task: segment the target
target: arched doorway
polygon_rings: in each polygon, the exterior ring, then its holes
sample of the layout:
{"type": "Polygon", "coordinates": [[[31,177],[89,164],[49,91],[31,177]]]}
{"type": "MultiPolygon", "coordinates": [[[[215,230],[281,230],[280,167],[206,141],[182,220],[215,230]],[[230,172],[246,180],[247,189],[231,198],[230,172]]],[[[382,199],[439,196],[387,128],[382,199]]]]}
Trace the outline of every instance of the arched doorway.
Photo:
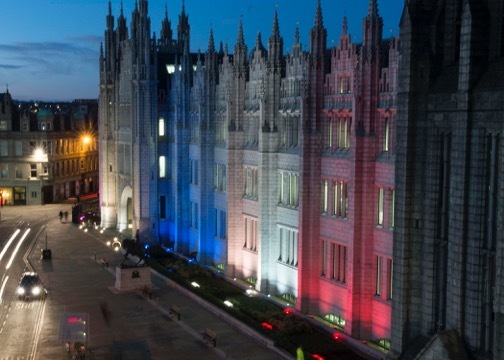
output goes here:
{"type": "Polygon", "coordinates": [[[130,186],[126,186],[123,190],[121,196],[119,212],[118,217],[118,229],[122,231],[123,230],[127,230],[131,231],[132,227],[133,219],[133,212],[132,193],[132,189],[130,186]]]}

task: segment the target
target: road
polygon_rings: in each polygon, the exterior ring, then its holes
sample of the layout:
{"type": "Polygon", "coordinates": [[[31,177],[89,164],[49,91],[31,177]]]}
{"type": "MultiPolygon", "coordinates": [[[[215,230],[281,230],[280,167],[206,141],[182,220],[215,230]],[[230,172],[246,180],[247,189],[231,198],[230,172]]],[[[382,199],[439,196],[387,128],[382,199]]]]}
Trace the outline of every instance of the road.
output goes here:
{"type": "Polygon", "coordinates": [[[6,219],[0,223],[0,336],[0,360],[25,360],[33,358],[36,346],[36,342],[40,329],[41,320],[45,306],[45,299],[27,301],[21,300],[16,296],[16,289],[23,272],[32,270],[27,259],[27,255],[39,236],[44,236],[49,216],[55,217],[49,212],[54,209],[46,209],[42,208],[35,216],[30,212],[21,213],[17,216],[6,219]]]}
{"type": "Polygon", "coordinates": [[[224,313],[158,274],[152,273],[153,295],[151,299],[133,291],[118,291],[114,285],[118,265],[125,259],[122,254],[113,250],[107,243],[116,236],[122,236],[114,230],[101,231],[94,229],[86,232],[73,224],[60,221],[58,214],[60,210],[71,212],[71,204],[58,205],[3,207],[0,225],[0,251],[6,250],[0,262],[0,272],[3,286],[1,311],[0,360],[41,360],[70,359],[70,354],[65,351],[64,340],[65,328],[62,321],[64,314],[83,314],[89,319],[86,333],[89,359],[153,360],[170,358],[218,360],[222,359],[249,360],[267,360],[290,359],[289,354],[267,345],[262,337],[239,323],[226,321],[224,313]],[[15,295],[15,289],[23,271],[30,270],[30,265],[37,271],[49,292],[44,301],[20,302],[15,295]],[[209,346],[202,338],[203,328],[209,328],[218,335],[217,347],[209,346]],[[46,232],[52,255],[51,260],[41,260],[41,251],[46,248],[46,232]],[[174,303],[181,309],[181,319],[177,320],[169,315],[169,309],[174,303]],[[100,307],[103,301],[107,303],[111,312],[110,321],[104,318],[100,307]],[[110,267],[105,267],[95,260],[105,256],[110,262],[110,267]],[[20,245],[10,267],[6,267],[19,243],[20,245]]]}

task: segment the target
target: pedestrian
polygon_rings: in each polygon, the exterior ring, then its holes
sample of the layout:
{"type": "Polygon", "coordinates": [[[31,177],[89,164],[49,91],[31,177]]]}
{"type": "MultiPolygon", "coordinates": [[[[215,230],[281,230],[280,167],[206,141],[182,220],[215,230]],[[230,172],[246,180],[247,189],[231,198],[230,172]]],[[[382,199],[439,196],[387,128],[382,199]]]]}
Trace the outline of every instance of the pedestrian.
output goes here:
{"type": "Polygon", "coordinates": [[[63,216],[63,211],[60,210],[59,214],[60,222],[62,222],[63,216]]]}
{"type": "Polygon", "coordinates": [[[110,311],[107,303],[105,299],[102,299],[100,302],[100,309],[103,317],[107,326],[110,327],[110,311]]]}
{"type": "Polygon", "coordinates": [[[296,351],[297,359],[298,360],[304,360],[304,353],[302,347],[303,346],[299,346],[296,351]]]}

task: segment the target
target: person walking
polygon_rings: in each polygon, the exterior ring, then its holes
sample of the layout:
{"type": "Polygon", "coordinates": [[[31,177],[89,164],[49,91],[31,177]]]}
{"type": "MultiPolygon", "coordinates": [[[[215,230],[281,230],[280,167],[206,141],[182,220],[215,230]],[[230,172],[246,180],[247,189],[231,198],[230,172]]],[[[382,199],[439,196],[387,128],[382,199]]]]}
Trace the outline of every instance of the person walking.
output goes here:
{"type": "Polygon", "coordinates": [[[107,326],[110,327],[110,311],[107,303],[105,299],[102,299],[100,302],[100,309],[103,317],[107,326]]]}
{"type": "Polygon", "coordinates": [[[62,222],[63,216],[63,211],[60,210],[59,214],[60,222],[62,222]]]}

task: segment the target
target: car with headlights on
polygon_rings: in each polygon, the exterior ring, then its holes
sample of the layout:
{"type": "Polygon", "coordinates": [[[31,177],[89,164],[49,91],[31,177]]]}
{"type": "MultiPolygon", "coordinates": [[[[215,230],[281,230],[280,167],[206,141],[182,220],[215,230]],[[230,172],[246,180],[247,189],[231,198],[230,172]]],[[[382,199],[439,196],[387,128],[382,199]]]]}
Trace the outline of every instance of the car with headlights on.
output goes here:
{"type": "Polygon", "coordinates": [[[25,300],[37,298],[40,298],[46,295],[47,291],[43,285],[37,273],[33,272],[25,272],[22,276],[16,291],[19,299],[25,300]]]}

